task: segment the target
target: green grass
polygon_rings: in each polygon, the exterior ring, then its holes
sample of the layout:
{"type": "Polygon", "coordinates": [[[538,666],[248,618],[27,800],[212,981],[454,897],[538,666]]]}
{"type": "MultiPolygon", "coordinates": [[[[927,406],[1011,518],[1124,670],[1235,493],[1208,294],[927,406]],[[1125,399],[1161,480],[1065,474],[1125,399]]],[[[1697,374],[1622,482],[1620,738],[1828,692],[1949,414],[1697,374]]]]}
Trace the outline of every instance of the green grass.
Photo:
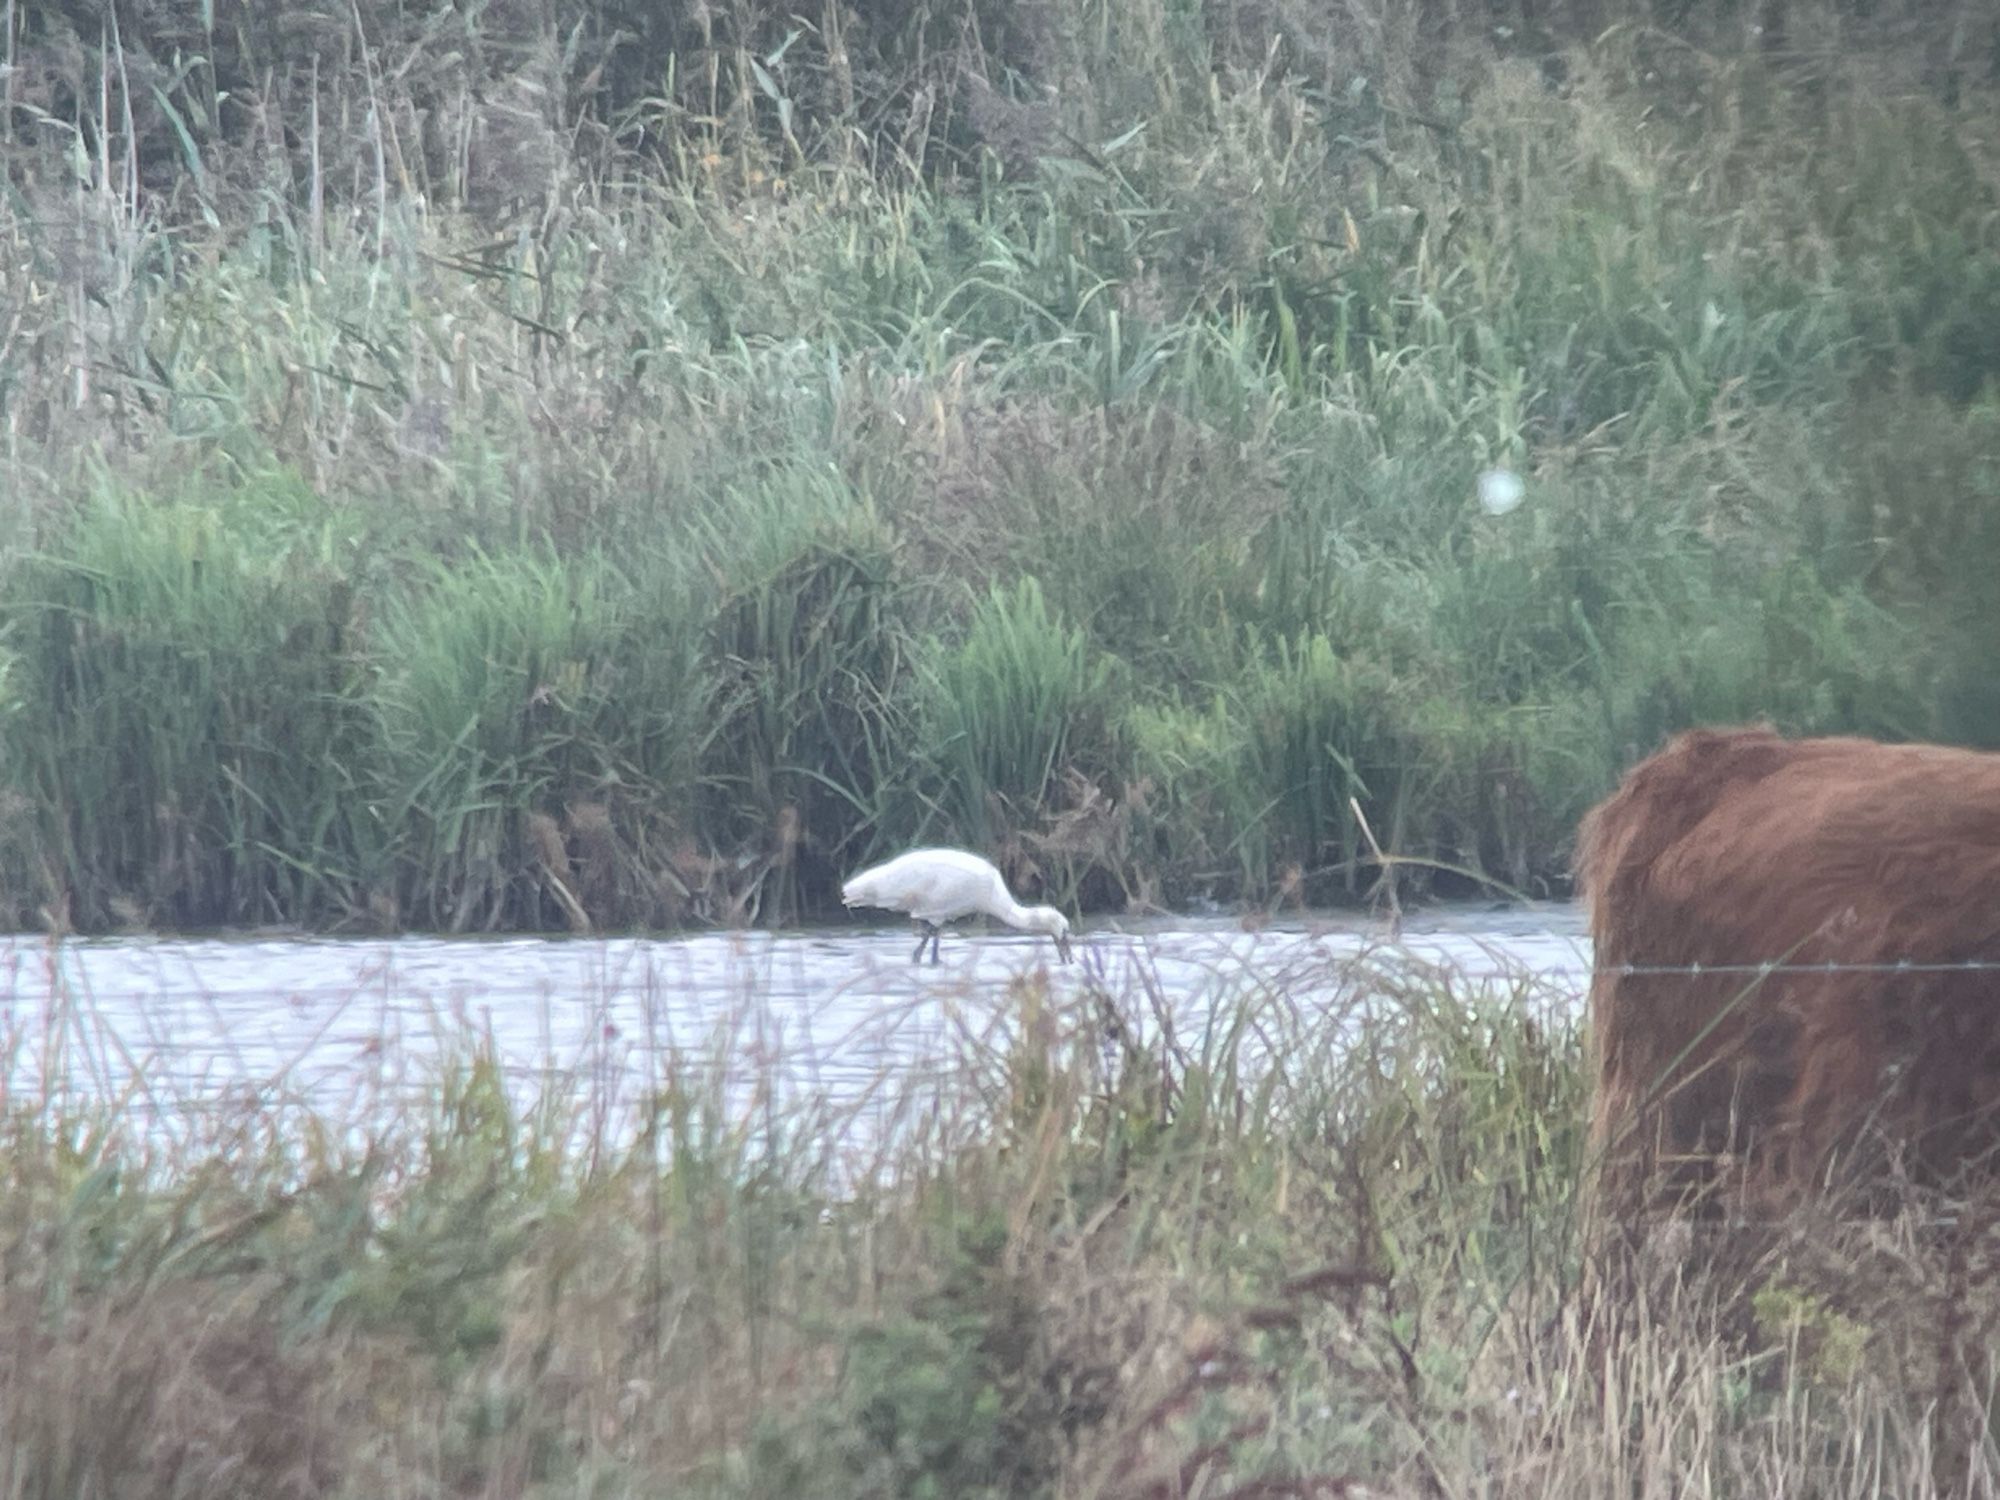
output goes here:
{"type": "Polygon", "coordinates": [[[214,500],[187,494],[152,504],[107,486],[90,492],[64,519],[63,533],[48,550],[20,561],[7,604],[11,651],[5,736],[13,806],[6,862],[16,903],[45,903],[77,923],[271,921],[332,907],[350,885],[360,803],[353,780],[367,755],[350,550],[334,525],[296,520],[297,488],[275,486],[214,500]]]}
{"type": "Polygon", "coordinates": [[[587,1082],[511,1092],[476,1033],[451,1036],[431,1088],[363,1103],[357,1119],[251,1107],[205,1111],[163,1079],[121,1107],[15,1094],[0,1134],[0,1316],[12,1352],[0,1376],[1,1476],[19,1494],[592,1495],[841,1496],[1366,1492],[1900,1496],[1991,1493],[1999,1452],[1986,1422],[1991,1298],[1971,1296],[1947,1319],[1924,1289],[1953,1285],[1949,1252],[1900,1219],[1864,1225],[1802,1221],[1713,1278],[1677,1256],[1593,1326],[1578,1301],[1584,1066],[1576,1030],[1531,982],[1483,998],[1460,976],[1379,953],[1315,976],[1311,1008],[1288,999],[1298,976],[1266,971],[1215,985],[1208,1022],[1151,1044],[1143,991],[1055,998],[1032,973],[995,997],[1011,1041],[942,1058],[945,1081],[884,1075],[874,1085],[895,1132],[843,1189],[816,1098],[776,1050],[736,1060],[737,1094],[693,1054],[660,1053],[649,1090],[608,1098],[587,1082]]]}
{"type": "Polygon", "coordinates": [[[770,912],[781,919],[831,904],[856,857],[856,843],[910,783],[900,757],[908,745],[909,687],[916,651],[893,533],[865,501],[837,480],[802,468],[770,480],[756,492],[727,495],[704,524],[709,556],[730,558],[707,630],[704,664],[713,672],[717,721],[704,762],[718,801],[701,830],[726,850],[753,850],[776,875],[770,912]]]}
{"type": "Polygon", "coordinates": [[[939,800],[949,824],[978,846],[989,847],[1051,802],[1063,770],[1080,766],[1099,774],[1112,762],[1108,723],[1114,688],[1110,662],[1095,653],[1083,634],[1050,613],[1037,579],[1029,573],[1013,589],[995,589],[974,611],[963,640],[944,655],[931,693],[939,725],[930,734],[940,749],[939,800]]]}
{"type": "Polygon", "coordinates": [[[636,583],[600,554],[567,559],[503,553],[438,568],[379,617],[380,675],[372,698],[378,722],[379,785],[369,795],[386,828],[398,831],[392,864],[379,878],[409,880],[397,904],[418,925],[454,932],[559,923],[577,896],[568,886],[568,852],[544,830],[562,831],[586,805],[658,821],[690,821],[693,806],[631,795],[633,784],[690,785],[713,705],[697,668],[699,624],[691,611],[636,583]]]}
{"type": "Polygon", "coordinates": [[[637,20],[576,0],[450,13],[367,6],[287,30],[244,8],[175,0],[107,36],[40,2],[17,6],[0,113],[0,275],[28,290],[0,330],[0,740],[0,904],[15,923],[575,928],[818,916],[854,864],[922,836],[1058,857],[1057,893],[1084,904],[1349,894],[1353,796],[1419,886],[1559,890],[1576,815],[1667,731],[1719,717],[2000,745],[1989,656],[2000,356],[1989,336],[2000,269],[1990,25],[1968,0],[1948,24],[1910,0],[1871,9],[1794,0],[1789,43],[1748,43],[1720,6],[1447,21],[1422,34],[1396,6],[1195,11],[1156,0],[1105,0],[1065,22],[1012,7],[877,6],[834,22],[763,5],[637,20]],[[1497,462],[1526,476],[1528,501],[1508,518],[1478,511],[1474,476],[1497,462]]]}

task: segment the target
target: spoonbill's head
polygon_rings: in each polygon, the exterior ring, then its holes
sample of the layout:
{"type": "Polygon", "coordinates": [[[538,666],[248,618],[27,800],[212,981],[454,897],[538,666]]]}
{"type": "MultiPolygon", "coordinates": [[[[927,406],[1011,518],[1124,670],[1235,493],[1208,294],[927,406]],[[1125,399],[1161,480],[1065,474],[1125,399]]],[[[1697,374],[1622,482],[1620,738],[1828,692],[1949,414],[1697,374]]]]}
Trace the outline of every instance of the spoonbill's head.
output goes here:
{"type": "Polygon", "coordinates": [[[1053,939],[1061,961],[1070,962],[1072,957],[1069,935],[1069,922],[1062,912],[1051,906],[1039,906],[1028,909],[1028,930],[1047,934],[1053,939]]]}

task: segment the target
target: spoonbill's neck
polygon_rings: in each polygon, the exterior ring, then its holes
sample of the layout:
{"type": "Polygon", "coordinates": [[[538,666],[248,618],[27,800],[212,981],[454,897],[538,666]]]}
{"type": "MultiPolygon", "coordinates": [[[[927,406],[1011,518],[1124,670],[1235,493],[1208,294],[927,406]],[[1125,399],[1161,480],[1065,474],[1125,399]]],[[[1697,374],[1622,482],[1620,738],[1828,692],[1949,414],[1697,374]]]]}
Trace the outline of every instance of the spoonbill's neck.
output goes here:
{"type": "Polygon", "coordinates": [[[1034,920],[1031,909],[1010,898],[997,914],[1001,920],[1018,929],[1026,929],[1032,927],[1034,920]]]}

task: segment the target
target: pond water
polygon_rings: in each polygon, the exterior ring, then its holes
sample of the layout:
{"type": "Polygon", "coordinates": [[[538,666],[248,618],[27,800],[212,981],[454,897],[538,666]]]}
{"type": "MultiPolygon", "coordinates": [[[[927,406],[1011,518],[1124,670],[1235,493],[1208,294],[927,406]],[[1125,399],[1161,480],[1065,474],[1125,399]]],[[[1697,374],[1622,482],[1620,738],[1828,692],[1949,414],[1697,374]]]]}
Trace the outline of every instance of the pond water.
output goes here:
{"type": "Polygon", "coordinates": [[[1397,938],[1363,914],[1294,917],[1250,930],[1236,918],[1099,919],[1083,924],[1075,964],[1060,964],[1048,939],[973,926],[946,931],[940,964],[912,964],[909,923],[635,938],[317,940],[297,938],[0,938],[0,1033],[12,1044],[4,1084],[17,1101],[114,1102],[172,1129],[205,1111],[298,1106],[351,1121],[435,1086],[440,1063],[482,1045],[525,1105],[560,1090],[607,1118],[672,1081],[718,1083],[732,1110],[810,1106],[846,1129],[883,1110],[907,1113],[929,1080],[943,1099],[971,1059],[997,1056],[1023,1015],[1023,979],[1048,978],[1041,1015],[1120,1012],[1130,1030],[1198,1037],[1208,1015],[1247,996],[1279,997],[1295,1014],[1349,1017],[1357,988],[1393,988],[1397,975],[1452,974],[1454,984],[1573,1013],[1588,980],[1589,948],[1579,908],[1555,904],[1505,907],[1443,906],[1408,914],[1397,938]]]}

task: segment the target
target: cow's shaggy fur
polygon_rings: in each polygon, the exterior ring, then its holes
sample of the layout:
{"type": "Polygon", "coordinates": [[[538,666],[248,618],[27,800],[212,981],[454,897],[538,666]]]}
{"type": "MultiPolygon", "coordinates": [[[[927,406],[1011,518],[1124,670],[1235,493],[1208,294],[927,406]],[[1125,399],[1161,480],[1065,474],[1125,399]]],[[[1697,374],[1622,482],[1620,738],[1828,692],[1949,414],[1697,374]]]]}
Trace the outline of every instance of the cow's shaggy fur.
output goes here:
{"type": "Polygon", "coordinates": [[[1843,738],[1787,740],[1764,728],[1684,732],[1636,768],[1582,823],[1576,865],[1596,949],[1589,1009],[1597,1069],[1592,1134],[1602,1166],[1602,1204],[1616,1217],[1685,1201],[1691,1189],[1714,1188],[1773,1207],[1863,1159],[1862,1143],[1890,1146],[1920,1175],[1942,1175],[1988,1153],[2000,1139],[2000,972],[1896,972],[1883,966],[2000,962],[2000,754],[1843,738]],[[1763,964],[1865,966],[1826,972],[1740,972],[1763,964]],[[1737,972],[1687,973],[1695,965],[1737,972]]]}

